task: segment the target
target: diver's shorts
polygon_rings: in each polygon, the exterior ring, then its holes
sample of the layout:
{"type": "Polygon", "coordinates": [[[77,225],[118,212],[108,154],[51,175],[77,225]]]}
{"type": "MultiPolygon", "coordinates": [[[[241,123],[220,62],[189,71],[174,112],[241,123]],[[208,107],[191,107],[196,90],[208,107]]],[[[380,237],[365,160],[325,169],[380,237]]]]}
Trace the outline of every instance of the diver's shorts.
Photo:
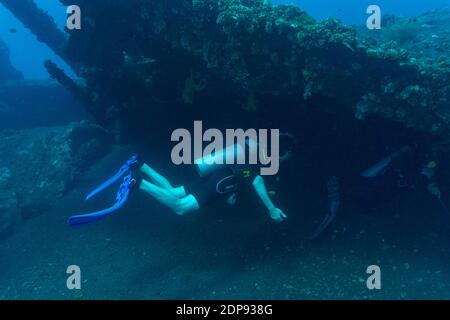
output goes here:
{"type": "Polygon", "coordinates": [[[237,180],[235,176],[232,171],[228,168],[224,168],[224,169],[213,173],[207,177],[203,178],[197,183],[187,188],[187,194],[192,194],[196,199],[200,207],[203,207],[214,202],[220,198],[228,195],[232,193],[237,191],[237,180]]]}

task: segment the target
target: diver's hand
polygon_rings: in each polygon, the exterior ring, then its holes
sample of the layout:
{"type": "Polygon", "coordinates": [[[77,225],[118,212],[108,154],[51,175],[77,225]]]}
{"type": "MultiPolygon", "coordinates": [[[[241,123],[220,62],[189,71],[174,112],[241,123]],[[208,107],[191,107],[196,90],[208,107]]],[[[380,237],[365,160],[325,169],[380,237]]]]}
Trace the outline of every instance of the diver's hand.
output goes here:
{"type": "Polygon", "coordinates": [[[236,204],[237,198],[236,194],[234,192],[227,200],[227,204],[232,206],[236,204]]]}
{"type": "Polygon", "coordinates": [[[280,222],[284,221],[287,217],[279,208],[274,207],[274,208],[270,210],[270,215],[272,219],[278,222],[280,222]]]}
{"type": "Polygon", "coordinates": [[[434,183],[429,183],[431,184],[428,184],[427,188],[431,195],[432,195],[438,198],[439,200],[441,197],[441,192],[438,186],[434,183]]]}

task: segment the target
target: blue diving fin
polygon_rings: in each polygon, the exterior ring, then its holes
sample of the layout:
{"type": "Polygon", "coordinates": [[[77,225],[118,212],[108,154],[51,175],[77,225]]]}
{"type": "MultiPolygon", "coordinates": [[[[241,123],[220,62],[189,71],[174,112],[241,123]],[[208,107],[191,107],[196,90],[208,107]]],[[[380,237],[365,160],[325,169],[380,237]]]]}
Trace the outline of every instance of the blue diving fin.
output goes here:
{"type": "Polygon", "coordinates": [[[73,227],[95,223],[100,221],[104,219],[112,213],[123,207],[126,202],[128,198],[129,189],[124,196],[111,207],[106,209],[91,213],[90,214],[78,215],[70,217],[68,221],[69,226],[73,227]]]}
{"type": "Polygon", "coordinates": [[[85,200],[87,201],[91,199],[93,197],[113,184],[121,178],[134,166],[138,163],[138,157],[137,155],[133,155],[119,170],[115,175],[103,183],[98,187],[86,196],[85,200]]]}
{"type": "Polygon", "coordinates": [[[124,176],[124,177],[116,196],[114,205],[109,208],[94,212],[82,215],[77,215],[73,216],[68,219],[68,224],[73,227],[78,226],[91,224],[102,220],[114,212],[123,207],[127,200],[132,186],[136,183],[136,179],[133,176],[132,168],[138,163],[138,158],[134,155],[127,161],[113,177],[109,179],[99,187],[89,194],[86,198],[88,200],[92,197],[108,187],[124,176]]]}

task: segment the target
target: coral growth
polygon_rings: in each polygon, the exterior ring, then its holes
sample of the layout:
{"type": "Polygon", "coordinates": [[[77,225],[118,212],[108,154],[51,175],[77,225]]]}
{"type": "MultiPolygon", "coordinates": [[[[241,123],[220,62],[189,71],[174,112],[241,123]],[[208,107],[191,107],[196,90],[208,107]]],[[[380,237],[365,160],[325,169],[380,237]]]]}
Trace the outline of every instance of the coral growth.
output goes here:
{"type": "Polygon", "coordinates": [[[184,86],[182,93],[182,98],[184,103],[189,105],[193,104],[195,94],[202,92],[206,87],[207,86],[207,82],[205,78],[202,78],[199,74],[195,74],[191,71],[190,75],[189,76],[185,81],[184,86]]]}
{"type": "MultiPolygon", "coordinates": [[[[86,83],[86,92],[90,98],[90,111],[99,123],[138,132],[148,126],[147,120],[156,108],[180,108],[207,93],[209,97],[222,97],[221,107],[226,104],[229,112],[240,112],[243,97],[269,97],[268,108],[275,110],[287,99],[303,106],[325,100],[342,107],[331,111],[362,118],[371,113],[402,123],[406,126],[441,136],[444,141],[450,142],[449,89],[448,34],[437,29],[448,21],[449,12],[433,12],[413,20],[391,19],[385,33],[376,31],[369,38],[383,37],[375,42],[357,34],[357,30],[332,19],[317,22],[298,7],[290,6],[271,6],[268,1],[256,0],[174,0],[169,2],[154,0],[106,1],[78,0],[78,4],[84,8],[83,21],[85,28],[70,35],[64,54],[68,60],[76,62],[86,83]],[[192,75],[208,75],[208,90],[203,90],[204,83],[192,75]],[[182,86],[182,100],[176,98],[182,86]]],[[[218,111],[212,107],[200,109],[205,117],[218,111]]],[[[71,5],[70,0],[62,0],[62,4],[71,5]]]]}

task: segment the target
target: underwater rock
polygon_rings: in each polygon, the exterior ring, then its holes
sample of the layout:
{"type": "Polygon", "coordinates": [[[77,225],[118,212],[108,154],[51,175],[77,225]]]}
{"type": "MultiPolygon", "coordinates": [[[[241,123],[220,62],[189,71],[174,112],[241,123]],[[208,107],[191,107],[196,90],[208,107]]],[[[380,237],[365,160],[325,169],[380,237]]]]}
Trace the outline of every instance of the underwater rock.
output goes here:
{"type": "Polygon", "coordinates": [[[104,129],[98,125],[90,124],[85,121],[80,122],[80,123],[69,126],[66,130],[62,139],[67,139],[70,143],[72,161],[76,171],[84,170],[94,163],[107,153],[113,141],[113,137],[104,129]]]}
{"type": "Polygon", "coordinates": [[[4,167],[5,168],[0,168],[0,189],[8,187],[9,183],[10,185],[11,172],[8,168],[4,167]]]}
{"type": "Polygon", "coordinates": [[[401,46],[409,58],[411,62],[423,69],[431,68],[437,71],[448,66],[449,61],[450,43],[449,30],[447,25],[450,18],[450,10],[433,10],[416,17],[398,17],[386,16],[383,24],[383,28],[376,32],[371,32],[365,28],[361,28],[357,31],[360,35],[379,46],[387,43],[394,42],[401,46]]]}
{"type": "Polygon", "coordinates": [[[376,94],[368,92],[360,101],[356,109],[360,115],[363,108],[367,113],[375,113],[403,123],[408,126],[441,136],[444,144],[448,145],[450,141],[450,111],[448,107],[450,103],[450,34],[447,27],[450,16],[450,10],[433,10],[417,17],[408,18],[398,17],[386,17],[383,28],[377,32],[370,32],[365,27],[358,30],[359,35],[366,41],[370,42],[385,54],[396,51],[403,56],[401,63],[405,67],[409,67],[409,83],[405,81],[405,74],[398,74],[394,73],[383,82],[388,83],[382,93],[376,94]]]}
{"type": "Polygon", "coordinates": [[[0,189],[0,239],[1,239],[9,235],[13,232],[15,224],[20,220],[19,208],[16,196],[14,192],[9,190],[4,190],[0,189]]]}
{"type": "Polygon", "coordinates": [[[62,127],[46,127],[19,131],[5,132],[0,136],[0,194],[9,199],[0,210],[0,220],[4,230],[12,227],[17,219],[26,219],[50,211],[55,202],[65,193],[69,190],[78,173],[86,169],[108,151],[112,141],[111,137],[107,131],[100,127],[86,122],[81,122],[62,127]],[[14,196],[10,191],[14,189],[14,196]]]}
{"type": "Polygon", "coordinates": [[[1,69],[0,76],[0,84],[3,83],[10,81],[15,81],[24,79],[23,78],[23,74],[15,69],[11,64],[10,59],[9,50],[5,43],[0,40],[0,71],[1,69]]]}

